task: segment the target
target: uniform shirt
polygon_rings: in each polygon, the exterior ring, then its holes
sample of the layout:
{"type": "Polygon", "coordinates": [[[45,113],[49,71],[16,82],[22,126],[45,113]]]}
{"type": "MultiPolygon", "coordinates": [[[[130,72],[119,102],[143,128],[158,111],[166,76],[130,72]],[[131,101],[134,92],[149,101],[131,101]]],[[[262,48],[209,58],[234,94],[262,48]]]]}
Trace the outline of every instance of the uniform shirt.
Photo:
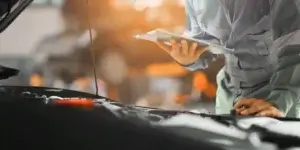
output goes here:
{"type": "MultiPolygon", "coordinates": [[[[187,22],[187,27],[186,34],[193,37],[233,49],[232,52],[225,53],[225,76],[228,76],[226,86],[229,89],[233,89],[234,95],[247,98],[263,98],[274,104],[283,112],[288,113],[295,103],[299,103],[300,89],[300,15],[300,0],[187,0],[186,6],[187,22]]],[[[195,64],[186,67],[191,70],[208,67],[209,63],[216,59],[215,55],[211,54],[199,59],[195,64]]]]}

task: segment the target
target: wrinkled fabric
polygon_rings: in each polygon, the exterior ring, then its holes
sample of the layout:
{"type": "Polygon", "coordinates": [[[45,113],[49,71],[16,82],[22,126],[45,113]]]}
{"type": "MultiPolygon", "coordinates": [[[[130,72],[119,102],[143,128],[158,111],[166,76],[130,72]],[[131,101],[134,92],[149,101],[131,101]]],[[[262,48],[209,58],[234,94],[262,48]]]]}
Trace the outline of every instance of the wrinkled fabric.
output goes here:
{"type": "MultiPolygon", "coordinates": [[[[186,34],[190,36],[229,48],[234,49],[233,53],[223,53],[226,59],[224,69],[218,74],[218,93],[216,105],[216,113],[228,113],[237,100],[244,98],[262,98],[271,102],[289,117],[295,117],[299,116],[299,112],[300,76],[296,74],[300,73],[300,29],[300,15],[299,11],[300,5],[300,0],[187,0],[186,6],[187,22],[186,34]]],[[[201,58],[195,63],[186,68],[193,70],[208,67],[208,64],[217,58],[211,53],[209,57],[201,58]]]]}

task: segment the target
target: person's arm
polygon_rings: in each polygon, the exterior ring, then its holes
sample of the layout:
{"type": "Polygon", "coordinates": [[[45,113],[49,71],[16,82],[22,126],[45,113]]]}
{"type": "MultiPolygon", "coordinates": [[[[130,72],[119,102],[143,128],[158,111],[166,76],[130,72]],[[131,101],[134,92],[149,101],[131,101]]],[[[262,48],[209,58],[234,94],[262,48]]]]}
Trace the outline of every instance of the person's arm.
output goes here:
{"type": "MultiPolygon", "coordinates": [[[[198,24],[195,16],[196,14],[191,4],[191,0],[187,0],[185,5],[186,9],[186,29],[183,35],[186,36],[196,38],[201,38],[202,34],[204,34],[204,33],[201,29],[198,24]]],[[[205,52],[205,53],[201,55],[199,59],[194,63],[189,65],[185,65],[184,67],[189,70],[193,71],[199,69],[204,69],[208,67],[210,63],[216,60],[217,57],[218,56],[208,52],[205,52]]]]}
{"type": "Polygon", "coordinates": [[[300,11],[300,5],[298,0],[275,0],[273,3],[271,15],[272,17],[272,26],[274,42],[271,53],[271,57],[273,57],[277,64],[276,72],[272,76],[270,82],[272,89],[270,95],[266,98],[269,102],[273,104],[282,112],[286,115],[289,111],[294,103],[299,100],[300,94],[300,11]]]}

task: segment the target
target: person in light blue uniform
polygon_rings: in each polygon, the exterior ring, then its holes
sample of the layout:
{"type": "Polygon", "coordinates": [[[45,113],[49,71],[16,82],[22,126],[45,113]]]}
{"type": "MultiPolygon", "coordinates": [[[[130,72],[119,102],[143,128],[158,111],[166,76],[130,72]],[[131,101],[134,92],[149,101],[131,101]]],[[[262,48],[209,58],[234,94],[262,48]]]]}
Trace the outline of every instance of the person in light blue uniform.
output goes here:
{"type": "MultiPolygon", "coordinates": [[[[187,18],[185,35],[216,44],[234,50],[225,52],[225,67],[217,74],[218,87],[217,92],[216,105],[215,109],[217,114],[229,114],[232,109],[235,109],[238,114],[247,116],[252,115],[276,117],[300,117],[300,104],[299,100],[300,92],[300,0],[186,0],[186,12],[187,18]]],[[[211,62],[219,58],[217,55],[208,52],[196,44],[188,45],[186,41],[176,41],[172,40],[173,45],[169,46],[159,43],[158,45],[165,50],[179,63],[190,70],[202,69],[208,67],[211,62]]]]}

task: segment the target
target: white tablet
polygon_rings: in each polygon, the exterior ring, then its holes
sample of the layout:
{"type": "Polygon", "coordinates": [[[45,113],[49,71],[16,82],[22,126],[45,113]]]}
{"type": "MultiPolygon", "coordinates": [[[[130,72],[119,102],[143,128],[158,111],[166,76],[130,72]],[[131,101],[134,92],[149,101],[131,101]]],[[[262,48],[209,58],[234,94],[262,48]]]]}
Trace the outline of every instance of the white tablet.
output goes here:
{"type": "Polygon", "coordinates": [[[152,30],[154,31],[147,32],[147,33],[134,36],[136,39],[140,39],[155,42],[159,42],[159,41],[163,42],[168,45],[171,45],[170,40],[173,40],[171,39],[178,41],[182,40],[186,40],[188,43],[189,44],[196,42],[200,45],[204,47],[208,47],[208,50],[215,54],[221,54],[225,52],[225,51],[230,52],[234,51],[233,50],[214,44],[204,41],[192,38],[186,37],[172,33],[162,30],[152,30]]]}

